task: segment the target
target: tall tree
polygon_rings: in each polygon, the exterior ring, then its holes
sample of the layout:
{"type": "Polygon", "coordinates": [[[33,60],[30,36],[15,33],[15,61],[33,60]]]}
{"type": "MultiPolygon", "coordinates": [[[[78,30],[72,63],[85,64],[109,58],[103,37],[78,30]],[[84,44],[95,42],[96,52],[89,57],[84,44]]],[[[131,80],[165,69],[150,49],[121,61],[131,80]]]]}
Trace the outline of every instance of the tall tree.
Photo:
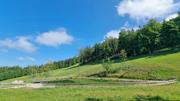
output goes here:
{"type": "Polygon", "coordinates": [[[80,50],[80,56],[79,54],[80,58],[80,62],[82,63],[86,63],[91,61],[92,57],[92,56],[94,49],[90,47],[87,47],[80,50]]]}
{"type": "Polygon", "coordinates": [[[180,31],[180,12],[178,12],[178,17],[177,17],[174,19],[173,20],[179,28],[180,31]]]}
{"type": "Polygon", "coordinates": [[[104,42],[102,43],[103,47],[103,51],[104,51],[105,58],[107,58],[114,55],[118,52],[118,39],[116,38],[108,37],[110,38],[106,38],[104,42]]]}
{"type": "Polygon", "coordinates": [[[137,32],[133,30],[123,30],[120,32],[119,39],[119,50],[123,50],[127,51],[128,55],[134,55],[134,57],[137,53],[138,48],[137,39],[137,32]]]}
{"type": "Polygon", "coordinates": [[[164,47],[173,47],[179,44],[180,44],[179,41],[180,43],[180,35],[178,27],[174,21],[172,20],[169,21],[165,22],[164,21],[163,26],[161,32],[161,41],[164,47]]]}
{"type": "Polygon", "coordinates": [[[146,50],[151,54],[155,49],[158,49],[158,46],[160,42],[160,33],[162,25],[154,19],[151,19],[148,23],[148,24],[143,27],[141,31],[139,36],[139,40],[142,44],[141,48],[142,47],[147,49],[146,50]]]}

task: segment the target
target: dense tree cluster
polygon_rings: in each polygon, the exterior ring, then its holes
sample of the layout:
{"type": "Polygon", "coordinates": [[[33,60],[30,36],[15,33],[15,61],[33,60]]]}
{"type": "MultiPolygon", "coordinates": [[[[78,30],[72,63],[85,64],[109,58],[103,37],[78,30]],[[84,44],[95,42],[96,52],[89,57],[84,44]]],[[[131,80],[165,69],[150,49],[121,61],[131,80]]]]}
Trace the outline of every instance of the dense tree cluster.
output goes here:
{"type": "Polygon", "coordinates": [[[131,29],[129,30],[125,29],[120,31],[122,32],[119,33],[119,38],[106,38],[106,40],[101,43],[95,44],[94,46],[85,48],[80,51],[80,55],[79,56],[81,61],[79,62],[83,63],[92,62],[99,60],[101,60],[114,57],[120,57],[121,50],[125,50],[125,53],[126,51],[128,57],[136,56],[146,54],[151,54],[156,50],[162,49],[165,48],[172,48],[176,47],[180,45],[180,14],[178,17],[169,21],[165,21],[161,23],[158,22],[154,19],[149,20],[149,22],[141,28],[140,26],[138,30],[131,29]]]}
{"type": "Polygon", "coordinates": [[[179,16],[175,18],[168,21],[165,21],[161,23],[158,22],[154,19],[149,20],[149,22],[145,25],[137,30],[129,30],[125,29],[120,31],[119,36],[119,38],[111,38],[113,37],[106,38],[103,42],[95,44],[94,46],[84,48],[80,50],[79,55],[79,56],[71,58],[66,60],[55,62],[51,62],[44,65],[36,66],[27,66],[26,68],[22,68],[18,66],[8,67],[4,67],[0,68],[0,80],[3,80],[22,76],[32,74],[40,73],[45,72],[56,69],[69,67],[78,63],[81,64],[92,62],[102,61],[102,60],[116,57],[120,57],[121,59],[121,55],[124,57],[128,56],[129,57],[141,55],[146,54],[151,54],[156,50],[162,49],[165,48],[174,48],[180,45],[180,13],[179,16]]]}
{"type": "Polygon", "coordinates": [[[0,67],[0,81],[13,78],[19,77],[27,75],[37,75],[35,74],[40,73],[46,72],[48,71],[57,69],[62,68],[68,67],[76,64],[79,62],[77,57],[75,57],[73,58],[57,62],[49,62],[46,64],[38,66],[34,65],[36,66],[28,66],[23,68],[19,66],[12,66],[10,67],[6,66],[4,67],[0,67]]]}

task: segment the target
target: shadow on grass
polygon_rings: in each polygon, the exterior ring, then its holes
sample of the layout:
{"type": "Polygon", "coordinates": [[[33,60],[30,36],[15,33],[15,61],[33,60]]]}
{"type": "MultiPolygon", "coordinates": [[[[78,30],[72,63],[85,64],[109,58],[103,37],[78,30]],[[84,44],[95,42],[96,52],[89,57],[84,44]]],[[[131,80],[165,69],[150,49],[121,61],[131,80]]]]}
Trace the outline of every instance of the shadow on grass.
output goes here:
{"type": "Polygon", "coordinates": [[[170,101],[170,100],[162,98],[163,97],[157,96],[152,96],[148,95],[148,96],[141,95],[137,95],[134,99],[136,100],[134,101],[170,101]]]}
{"type": "Polygon", "coordinates": [[[104,101],[102,99],[96,98],[87,98],[83,101],[104,101]]]}
{"type": "Polygon", "coordinates": [[[171,54],[180,52],[180,49],[178,48],[174,49],[170,49],[164,50],[154,51],[156,52],[148,57],[150,58],[155,57],[163,55],[171,54]]]}
{"type": "MultiPolygon", "coordinates": [[[[123,61],[119,58],[112,58],[112,62],[115,63],[122,63],[127,61],[136,59],[143,58],[148,57],[146,58],[151,58],[159,56],[163,56],[164,55],[176,53],[180,52],[180,47],[176,47],[178,48],[168,48],[160,50],[153,51],[155,52],[151,54],[146,54],[137,56],[133,56],[129,57],[128,58],[126,61],[123,61]]],[[[84,64],[87,65],[94,65],[102,63],[102,60],[98,60],[100,61],[95,61],[88,63],[84,64]]]]}
{"type": "MultiPolygon", "coordinates": [[[[132,99],[127,101],[170,101],[170,100],[162,98],[163,97],[157,96],[153,96],[147,95],[149,96],[139,95],[136,96],[132,99]]],[[[111,99],[105,100],[97,98],[89,97],[91,98],[87,98],[83,101],[125,101],[120,99],[113,100],[111,99]]]]}
{"type": "Polygon", "coordinates": [[[146,54],[137,56],[127,57],[129,58],[125,61],[122,61],[120,58],[116,59],[113,60],[113,63],[121,63],[131,60],[133,60],[141,58],[146,58],[144,57],[149,58],[151,58],[165,55],[176,53],[180,52],[180,48],[171,49],[169,48],[167,49],[166,49],[154,51],[154,53],[150,54],[146,54]]]}
{"type": "Polygon", "coordinates": [[[62,80],[52,81],[48,81],[48,83],[67,83],[71,84],[76,83],[72,80],[66,79],[67,80],[62,80]]]}

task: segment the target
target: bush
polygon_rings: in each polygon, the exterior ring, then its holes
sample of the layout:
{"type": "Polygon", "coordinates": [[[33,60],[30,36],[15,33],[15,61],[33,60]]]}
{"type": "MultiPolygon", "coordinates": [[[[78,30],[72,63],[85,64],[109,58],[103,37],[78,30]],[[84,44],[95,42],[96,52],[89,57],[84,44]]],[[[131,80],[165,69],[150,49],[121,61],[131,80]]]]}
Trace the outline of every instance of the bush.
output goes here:
{"type": "Polygon", "coordinates": [[[109,58],[107,61],[103,61],[102,66],[105,70],[105,76],[106,76],[113,71],[111,69],[112,65],[112,63],[109,58]]]}
{"type": "Polygon", "coordinates": [[[124,61],[127,59],[127,54],[125,50],[121,50],[120,52],[120,56],[123,62],[124,61]]]}

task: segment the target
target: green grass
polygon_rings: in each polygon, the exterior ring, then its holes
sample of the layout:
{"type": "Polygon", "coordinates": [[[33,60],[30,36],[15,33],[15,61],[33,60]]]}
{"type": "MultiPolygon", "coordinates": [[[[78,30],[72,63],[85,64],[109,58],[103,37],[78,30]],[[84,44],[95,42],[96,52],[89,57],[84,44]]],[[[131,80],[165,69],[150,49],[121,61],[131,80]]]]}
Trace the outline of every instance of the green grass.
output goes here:
{"type": "Polygon", "coordinates": [[[165,55],[151,56],[141,58],[128,61],[118,66],[120,67],[118,72],[112,75],[115,75],[119,77],[129,78],[142,79],[176,79],[180,80],[180,52],[176,53],[170,54],[165,55]]]}
{"type": "MultiPolygon", "coordinates": [[[[119,78],[141,79],[149,79],[158,80],[175,79],[180,80],[180,52],[176,52],[176,53],[165,54],[148,56],[141,57],[129,60],[125,62],[121,63],[113,63],[111,68],[113,72],[112,74],[108,75],[108,77],[119,78]]],[[[29,82],[39,80],[56,80],[64,78],[70,78],[83,77],[96,76],[103,72],[104,70],[101,64],[88,64],[90,65],[85,65],[74,68],[73,67],[55,70],[48,72],[35,75],[27,76],[22,77],[9,80],[6,81],[11,81],[19,79],[20,80],[24,80],[29,82]]]]}
{"type": "MultiPolygon", "coordinates": [[[[159,80],[175,79],[180,80],[180,52],[175,52],[177,53],[162,54],[142,57],[131,59],[125,62],[119,62],[113,63],[111,68],[113,72],[105,78],[111,78],[114,80],[98,79],[95,77],[99,76],[104,70],[101,64],[93,64],[85,65],[77,67],[71,67],[62,69],[54,70],[49,72],[17,78],[9,80],[3,82],[10,82],[16,80],[25,80],[26,82],[30,82],[38,80],[47,80],[51,83],[55,83],[60,86],[56,88],[31,89],[30,88],[12,89],[0,89],[0,101],[122,101],[136,101],[135,99],[144,99],[142,100],[136,100],[139,101],[143,101],[146,99],[162,99],[154,101],[167,101],[180,100],[180,81],[174,84],[168,85],[155,86],[141,85],[126,85],[116,86],[111,83],[117,83],[118,78],[139,79],[150,79],[159,80]],[[69,86],[63,86],[68,83],[73,84],[69,86]],[[87,85],[92,83],[97,85],[87,85]],[[92,78],[96,78],[96,79],[90,79],[92,78]]],[[[120,60],[115,60],[118,61],[120,60]]],[[[149,101],[151,100],[146,100],[149,101]]]]}
{"type": "MultiPolygon", "coordinates": [[[[129,101],[127,100],[133,101],[135,97],[139,96],[137,95],[146,96],[151,96],[153,97],[158,96],[164,99],[167,99],[172,101],[176,100],[180,100],[180,83],[178,83],[176,84],[169,85],[163,86],[137,86],[117,87],[102,87],[74,86],[64,86],[56,88],[46,89],[30,89],[26,88],[22,89],[12,89],[0,90],[0,100],[3,101],[84,101],[88,99],[102,99],[102,101],[129,101]]],[[[97,101],[95,100],[90,100],[93,101],[97,101]]]]}

